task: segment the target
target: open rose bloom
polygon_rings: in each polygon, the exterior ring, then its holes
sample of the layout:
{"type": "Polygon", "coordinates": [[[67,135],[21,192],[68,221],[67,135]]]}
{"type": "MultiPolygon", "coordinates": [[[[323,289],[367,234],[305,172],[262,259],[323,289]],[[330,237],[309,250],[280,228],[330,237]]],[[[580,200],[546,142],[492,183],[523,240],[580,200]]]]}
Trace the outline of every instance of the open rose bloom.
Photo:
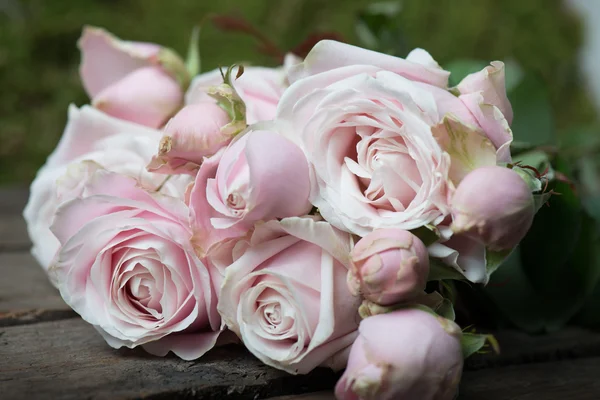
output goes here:
{"type": "Polygon", "coordinates": [[[290,54],[282,67],[237,67],[195,75],[172,50],[155,44],[123,41],[100,29],[86,28],[79,43],[82,52],[81,77],[92,105],[71,109],[64,135],[31,186],[31,196],[24,214],[33,244],[32,251],[66,301],[114,347],[141,347],[162,357],[170,351],[187,360],[198,358],[233,334],[263,363],[299,375],[320,366],[347,370],[335,389],[339,399],[452,399],[460,379],[462,331],[455,323],[451,300],[429,290],[428,281],[452,278],[486,284],[491,274],[526,235],[539,205],[535,196],[544,195],[540,177],[511,162],[512,111],[504,85],[504,64],[496,61],[449,89],[447,72],[424,50],[416,49],[403,59],[332,41],[319,41],[303,61],[290,54]]]}

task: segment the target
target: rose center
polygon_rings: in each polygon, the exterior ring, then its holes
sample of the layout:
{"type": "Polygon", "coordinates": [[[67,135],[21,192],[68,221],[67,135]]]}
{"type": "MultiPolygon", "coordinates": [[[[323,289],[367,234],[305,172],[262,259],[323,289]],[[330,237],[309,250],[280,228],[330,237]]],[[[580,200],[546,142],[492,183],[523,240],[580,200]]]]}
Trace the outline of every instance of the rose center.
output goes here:
{"type": "Polygon", "coordinates": [[[276,328],[282,321],[281,312],[281,308],[280,304],[276,303],[277,304],[271,304],[265,307],[263,311],[265,318],[269,323],[272,329],[276,329],[276,328]]]}
{"type": "Polygon", "coordinates": [[[243,197],[238,193],[230,193],[226,199],[228,207],[236,211],[240,211],[245,209],[246,205],[246,203],[243,197]]]}

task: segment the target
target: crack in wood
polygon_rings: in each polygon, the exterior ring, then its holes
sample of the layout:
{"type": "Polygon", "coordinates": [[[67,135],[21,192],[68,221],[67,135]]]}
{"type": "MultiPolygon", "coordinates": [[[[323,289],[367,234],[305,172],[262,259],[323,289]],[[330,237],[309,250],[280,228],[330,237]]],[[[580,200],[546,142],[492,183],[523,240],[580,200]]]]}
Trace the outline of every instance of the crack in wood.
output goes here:
{"type": "Polygon", "coordinates": [[[0,327],[5,327],[10,326],[32,324],[40,322],[53,321],[78,317],[77,313],[70,309],[60,310],[35,309],[31,310],[27,310],[10,312],[0,312],[0,327]]]}

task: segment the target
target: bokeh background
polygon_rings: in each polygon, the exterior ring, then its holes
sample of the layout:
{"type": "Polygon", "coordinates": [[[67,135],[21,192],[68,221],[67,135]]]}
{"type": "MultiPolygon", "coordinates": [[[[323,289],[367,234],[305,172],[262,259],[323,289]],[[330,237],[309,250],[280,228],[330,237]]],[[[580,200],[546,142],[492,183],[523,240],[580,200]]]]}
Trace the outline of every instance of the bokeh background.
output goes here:
{"type": "MultiPolygon", "coordinates": [[[[351,44],[372,45],[359,19],[362,13],[380,37],[382,50],[404,56],[413,47],[425,47],[444,67],[458,60],[507,60],[517,62],[521,70],[539,80],[543,97],[550,103],[553,121],[551,126],[559,135],[570,128],[593,124],[596,116],[577,73],[577,53],[583,39],[580,20],[566,9],[560,0],[407,0],[389,3],[367,16],[368,8],[373,2],[365,0],[221,0],[217,1],[185,0],[154,1],[140,0],[0,0],[0,184],[29,182],[59,139],[65,124],[68,103],[85,104],[88,100],[79,82],[78,71],[79,54],[76,43],[84,24],[102,26],[124,39],[158,42],[185,54],[191,29],[213,14],[243,17],[284,50],[294,49],[312,34],[321,32],[335,33],[351,44]]],[[[248,35],[220,30],[209,22],[202,25],[201,48],[203,71],[241,61],[266,65],[276,65],[274,58],[255,51],[256,40],[248,35]]],[[[540,85],[533,79],[533,87],[540,85]]]]}

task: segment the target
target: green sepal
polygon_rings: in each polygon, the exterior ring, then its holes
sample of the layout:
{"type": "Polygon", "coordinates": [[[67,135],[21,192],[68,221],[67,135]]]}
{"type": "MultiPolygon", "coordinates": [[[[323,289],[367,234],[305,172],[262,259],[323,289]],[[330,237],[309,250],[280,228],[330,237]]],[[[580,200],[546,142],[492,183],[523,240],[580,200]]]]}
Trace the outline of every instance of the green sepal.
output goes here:
{"type": "Polygon", "coordinates": [[[489,346],[497,355],[500,351],[500,348],[498,342],[494,336],[490,334],[481,334],[466,332],[463,331],[461,338],[461,346],[463,354],[463,358],[467,358],[472,355],[476,353],[486,353],[489,351],[481,350],[489,346]]]}
{"type": "Polygon", "coordinates": [[[439,237],[438,233],[436,232],[436,228],[430,225],[426,225],[409,231],[414,235],[418,237],[424,244],[426,247],[438,241],[439,237]]]}
{"type": "Polygon", "coordinates": [[[217,104],[227,113],[232,121],[221,129],[229,135],[234,136],[242,131],[247,127],[246,116],[246,107],[244,102],[235,89],[233,84],[233,80],[238,78],[243,74],[244,68],[240,65],[238,66],[235,78],[232,78],[233,71],[237,65],[231,65],[224,74],[222,70],[223,83],[218,86],[213,86],[208,89],[207,94],[216,100],[217,104]]]}
{"type": "Polygon", "coordinates": [[[197,75],[201,72],[201,61],[199,45],[200,33],[200,26],[195,26],[192,31],[186,59],[186,68],[190,76],[193,77],[197,75]]]}
{"type": "Polygon", "coordinates": [[[179,55],[174,50],[165,47],[160,50],[157,57],[158,62],[165,71],[175,78],[183,90],[187,90],[191,82],[191,77],[186,67],[186,65],[179,55]]]}

